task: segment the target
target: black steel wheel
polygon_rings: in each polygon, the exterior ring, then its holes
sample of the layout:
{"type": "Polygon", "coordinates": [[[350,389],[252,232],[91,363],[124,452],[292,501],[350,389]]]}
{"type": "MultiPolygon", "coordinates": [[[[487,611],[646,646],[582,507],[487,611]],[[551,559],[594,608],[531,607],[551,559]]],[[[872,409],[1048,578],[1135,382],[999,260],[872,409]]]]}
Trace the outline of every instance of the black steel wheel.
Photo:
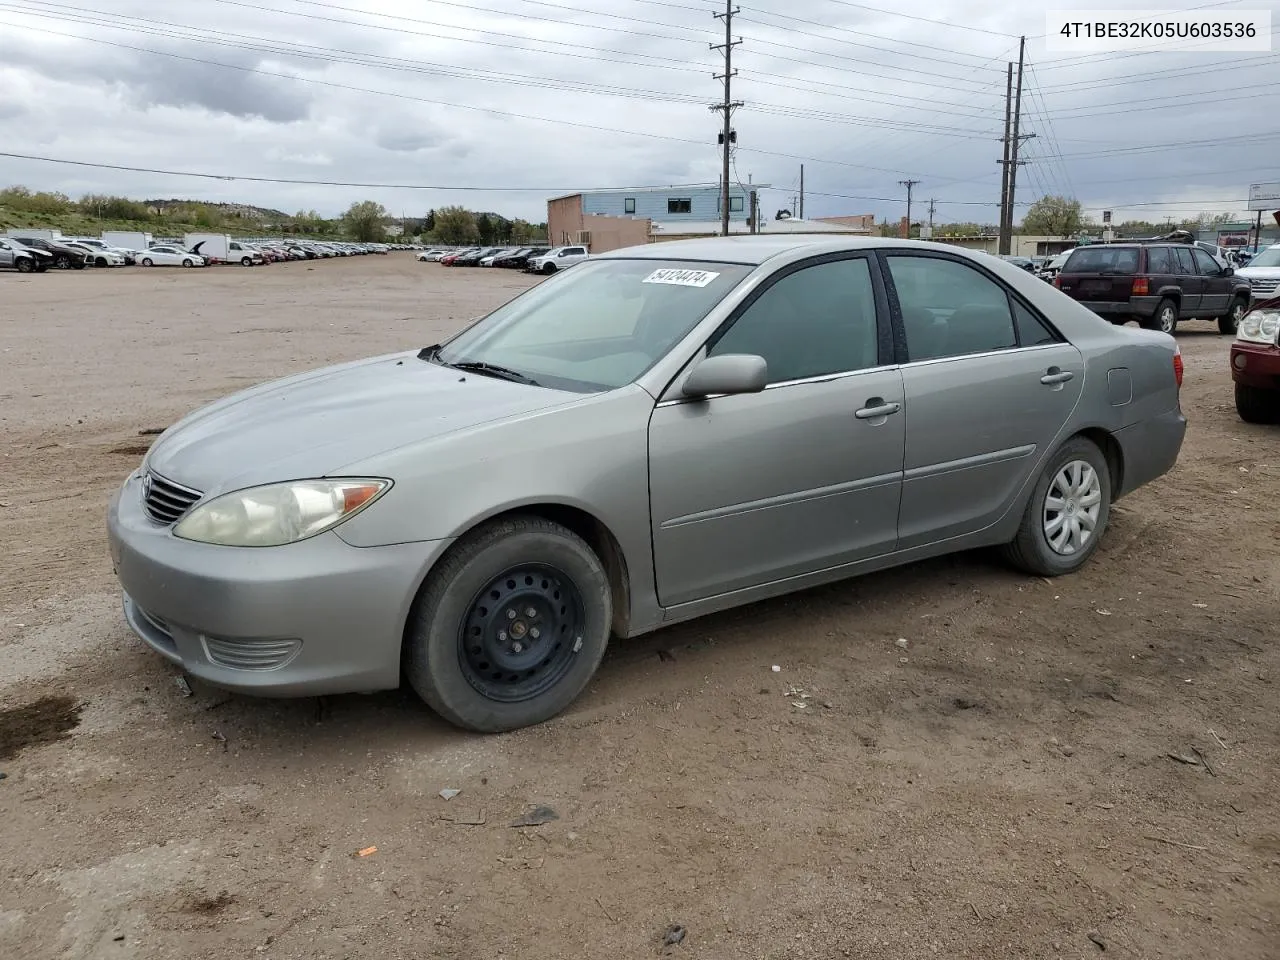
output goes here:
{"type": "Polygon", "coordinates": [[[515,567],[494,578],[474,599],[459,630],[459,652],[463,673],[474,688],[490,700],[514,703],[534,699],[561,680],[583,640],[582,631],[585,620],[582,597],[576,585],[560,571],[541,563],[515,567]]]}
{"type": "Polygon", "coordinates": [[[511,516],[484,525],[461,538],[433,569],[420,592],[406,630],[404,669],[410,684],[435,711],[455,725],[477,732],[499,732],[537,724],[557,715],[575,700],[595,673],[607,646],[612,620],[612,595],[605,567],[589,545],[569,529],[536,516],[511,516]]]}

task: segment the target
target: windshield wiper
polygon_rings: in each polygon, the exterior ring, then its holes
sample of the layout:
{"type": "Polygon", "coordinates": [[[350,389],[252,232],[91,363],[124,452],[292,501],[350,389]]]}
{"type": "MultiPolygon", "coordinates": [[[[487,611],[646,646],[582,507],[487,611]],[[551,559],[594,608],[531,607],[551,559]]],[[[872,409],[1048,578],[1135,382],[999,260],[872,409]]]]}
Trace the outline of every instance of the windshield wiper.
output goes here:
{"type": "Polygon", "coordinates": [[[524,374],[506,367],[479,361],[461,361],[449,363],[444,361],[438,361],[449,367],[469,372],[473,372],[527,385],[536,386],[540,385],[536,380],[524,374]]]}

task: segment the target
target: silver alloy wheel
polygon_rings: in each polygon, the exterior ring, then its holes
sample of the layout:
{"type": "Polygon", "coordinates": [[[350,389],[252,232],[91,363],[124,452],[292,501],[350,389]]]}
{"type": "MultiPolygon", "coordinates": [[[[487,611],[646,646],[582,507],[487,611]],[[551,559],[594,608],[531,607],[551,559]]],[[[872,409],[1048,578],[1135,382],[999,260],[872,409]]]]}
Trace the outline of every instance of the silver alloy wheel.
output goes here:
{"type": "Polygon", "coordinates": [[[1054,552],[1066,556],[1074,555],[1086,549],[1096,530],[1102,502],[1101,481],[1094,467],[1085,460],[1072,460],[1063,466],[1053,478],[1046,493],[1042,514],[1042,527],[1047,543],[1054,552]]]}
{"type": "Polygon", "coordinates": [[[1176,327],[1177,315],[1176,309],[1171,305],[1162,308],[1158,317],[1158,327],[1161,332],[1172,333],[1176,327]]]}
{"type": "Polygon", "coordinates": [[[1247,312],[1247,304],[1242,300],[1237,299],[1233,304],[1229,314],[1231,325],[1232,333],[1236,332],[1241,321],[1247,312]]]}

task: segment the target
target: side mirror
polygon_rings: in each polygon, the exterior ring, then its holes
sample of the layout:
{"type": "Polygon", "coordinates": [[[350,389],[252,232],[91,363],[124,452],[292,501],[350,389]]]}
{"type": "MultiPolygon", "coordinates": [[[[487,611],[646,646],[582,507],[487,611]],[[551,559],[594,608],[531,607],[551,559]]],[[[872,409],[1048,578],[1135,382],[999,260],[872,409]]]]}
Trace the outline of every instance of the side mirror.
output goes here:
{"type": "Polygon", "coordinates": [[[1233,266],[1226,266],[1223,270],[1222,275],[1225,277],[1229,277],[1233,276],[1235,272],[1233,266]]]}
{"type": "Polygon", "coordinates": [[[705,358],[692,371],[682,386],[682,393],[688,398],[704,398],[714,395],[726,395],[762,392],[768,383],[767,361],[761,356],[742,354],[726,354],[705,358]]]}

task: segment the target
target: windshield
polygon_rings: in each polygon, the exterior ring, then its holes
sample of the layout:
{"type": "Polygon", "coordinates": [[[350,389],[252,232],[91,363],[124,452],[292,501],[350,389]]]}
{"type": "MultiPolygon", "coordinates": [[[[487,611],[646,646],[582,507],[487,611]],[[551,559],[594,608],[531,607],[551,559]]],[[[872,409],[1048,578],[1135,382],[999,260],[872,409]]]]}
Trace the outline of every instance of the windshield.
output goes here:
{"type": "Polygon", "coordinates": [[[597,391],[617,388],[635,380],[665,354],[754,268],[748,265],[675,261],[610,259],[585,262],[542,283],[503,306],[447,342],[435,357],[440,363],[481,363],[508,368],[545,386],[580,391],[597,391]]]}
{"type": "Polygon", "coordinates": [[[1280,266],[1280,246],[1273,246],[1264,250],[1255,256],[1248,264],[1249,268],[1256,267],[1275,267],[1280,266]]]}
{"type": "Polygon", "coordinates": [[[1074,250],[1062,271],[1069,274],[1095,273],[1134,274],[1137,268],[1138,252],[1134,247],[1123,248],[1096,246],[1074,250]]]}

